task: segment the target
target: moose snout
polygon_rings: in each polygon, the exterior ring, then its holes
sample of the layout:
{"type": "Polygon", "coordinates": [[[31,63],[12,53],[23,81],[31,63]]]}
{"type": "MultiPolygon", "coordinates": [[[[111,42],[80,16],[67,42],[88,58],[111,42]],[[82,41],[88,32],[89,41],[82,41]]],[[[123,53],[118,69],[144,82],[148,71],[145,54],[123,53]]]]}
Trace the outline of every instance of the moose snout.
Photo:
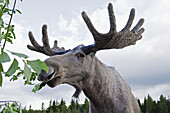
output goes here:
{"type": "Polygon", "coordinates": [[[52,79],[55,72],[55,70],[53,68],[49,67],[49,69],[48,74],[45,70],[41,70],[41,72],[38,76],[38,80],[40,81],[47,82],[52,79]]]}

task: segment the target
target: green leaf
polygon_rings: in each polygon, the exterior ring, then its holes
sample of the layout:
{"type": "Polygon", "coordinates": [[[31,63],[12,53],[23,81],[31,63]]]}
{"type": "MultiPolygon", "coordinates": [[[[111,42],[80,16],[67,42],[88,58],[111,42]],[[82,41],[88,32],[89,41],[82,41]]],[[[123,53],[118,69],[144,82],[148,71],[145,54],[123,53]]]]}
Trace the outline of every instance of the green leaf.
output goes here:
{"type": "Polygon", "coordinates": [[[12,44],[13,44],[12,40],[8,37],[7,38],[7,42],[8,42],[12,44]]]}
{"type": "Polygon", "coordinates": [[[48,74],[48,66],[43,62],[38,59],[39,60],[27,61],[27,62],[32,68],[36,73],[40,74],[40,73],[42,69],[46,71],[48,74]]]}
{"type": "MultiPolygon", "coordinates": [[[[3,13],[2,9],[0,9],[0,19],[2,17],[3,13]]],[[[0,0],[1,1],[1,0],[0,0]]],[[[1,3],[1,2],[0,2],[1,3]]]]}
{"type": "Polygon", "coordinates": [[[2,75],[0,71],[0,87],[2,87],[2,75]]]}
{"type": "Polygon", "coordinates": [[[37,92],[40,88],[40,84],[37,84],[37,86],[36,84],[32,90],[32,92],[36,93],[36,90],[37,92]]]}
{"type": "Polygon", "coordinates": [[[28,81],[30,80],[31,75],[31,71],[27,64],[25,62],[24,70],[24,74],[28,81]]]}
{"type": "Polygon", "coordinates": [[[16,9],[16,11],[20,14],[22,14],[20,10],[16,9]]]}
{"type": "Polygon", "coordinates": [[[32,90],[32,92],[36,93],[38,91],[43,88],[46,84],[47,83],[42,83],[40,84],[36,84],[32,90]]]}
{"type": "Polygon", "coordinates": [[[13,36],[15,40],[16,38],[14,31],[11,31],[11,32],[13,36]]]}
{"type": "Polygon", "coordinates": [[[7,5],[9,4],[9,0],[5,0],[7,5]]]}
{"type": "Polygon", "coordinates": [[[35,85],[33,83],[28,80],[26,80],[24,84],[25,85],[35,85]]]}
{"type": "Polygon", "coordinates": [[[1,63],[0,64],[0,72],[3,72],[3,67],[1,63]]]}
{"type": "Polygon", "coordinates": [[[32,74],[30,78],[30,81],[35,81],[37,76],[37,73],[32,72],[32,74]]]}
{"type": "Polygon", "coordinates": [[[12,81],[18,80],[18,77],[14,75],[15,76],[11,76],[13,77],[9,80],[12,81]]]}
{"type": "Polygon", "coordinates": [[[6,53],[2,51],[0,55],[0,63],[3,63],[11,61],[10,60],[10,58],[7,53],[6,53]]]}
{"type": "Polygon", "coordinates": [[[28,56],[22,53],[13,52],[9,51],[10,53],[21,58],[26,58],[24,59],[28,58],[28,56]]]}
{"type": "Polygon", "coordinates": [[[18,67],[18,62],[15,58],[13,61],[13,62],[8,70],[5,74],[7,75],[5,76],[9,76],[8,77],[15,73],[18,67]]]}

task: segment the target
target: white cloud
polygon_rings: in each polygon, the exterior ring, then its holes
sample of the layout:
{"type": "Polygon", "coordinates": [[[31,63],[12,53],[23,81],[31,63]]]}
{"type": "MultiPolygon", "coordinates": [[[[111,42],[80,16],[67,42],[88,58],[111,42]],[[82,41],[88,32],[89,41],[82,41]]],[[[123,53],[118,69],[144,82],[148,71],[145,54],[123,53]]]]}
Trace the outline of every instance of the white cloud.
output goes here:
{"type": "Polygon", "coordinates": [[[170,84],[156,84],[158,85],[150,86],[139,86],[135,87],[133,91],[134,95],[142,101],[143,101],[145,96],[146,98],[148,94],[155,100],[159,100],[160,95],[163,94],[165,96],[169,96],[170,92],[168,89],[169,89],[170,85],[170,84]]]}
{"type": "MultiPolygon", "coordinates": [[[[147,1],[149,0],[141,0],[137,1],[133,0],[128,1],[124,0],[117,0],[113,3],[117,21],[117,27],[120,31],[125,25],[129,15],[130,10],[133,6],[136,10],[136,17],[134,22],[134,26],[141,17],[144,17],[145,19],[144,27],[146,30],[143,35],[143,39],[137,42],[137,44],[126,48],[121,50],[113,50],[101,51],[97,53],[97,57],[103,62],[108,65],[114,66],[128,82],[131,86],[136,97],[141,98],[141,99],[149,93],[154,99],[158,99],[161,93],[165,95],[170,95],[169,88],[170,76],[169,78],[170,72],[169,70],[170,66],[170,55],[169,51],[170,45],[169,31],[170,27],[170,20],[169,7],[170,1],[166,0],[157,1],[155,0],[147,1]]],[[[74,91],[74,88],[67,85],[64,85],[51,89],[47,87],[43,89],[39,92],[35,94],[31,92],[32,87],[24,86],[22,80],[20,80],[17,82],[6,82],[9,80],[5,80],[3,87],[0,89],[2,93],[0,93],[0,100],[9,99],[17,100],[21,101],[23,105],[32,105],[36,108],[40,108],[41,102],[45,102],[46,106],[51,99],[55,99],[59,100],[64,97],[68,104],[74,91]]],[[[80,15],[74,12],[74,14],[69,19],[64,16],[60,14],[58,24],[52,25],[58,27],[54,30],[48,30],[53,33],[51,35],[49,32],[50,42],[53,46],[53,40],[57,38],[59,42],[59,46],[63,46],[67,48],[72,48],[79,44],[83,44],[87,45],[93,43],[93,38],[80,15]]],[[[39,58],[44,59],[48,57],[29,50],[25,47],[29,42],[27,34],[29,30],[33,30],[33,33],[38,42],[41,42],[41,34],[35,32],[33,27],[30,27],[30,25],[24,26],[16,24],[16,34],[17,38],[13,45],[7,45],[9,50],[11,49],[17,52],[27,53],[33,59],[39,58]]],[[[109,22],[107,8],[106,4],[100,8],[96,8],[96,10],[89,10],[86,12],[94,25],[98,31],[104,33],[109,31],[109,22]]],[[[80,101],[84,101],[85,96],[81,93],[80,101]]]]}

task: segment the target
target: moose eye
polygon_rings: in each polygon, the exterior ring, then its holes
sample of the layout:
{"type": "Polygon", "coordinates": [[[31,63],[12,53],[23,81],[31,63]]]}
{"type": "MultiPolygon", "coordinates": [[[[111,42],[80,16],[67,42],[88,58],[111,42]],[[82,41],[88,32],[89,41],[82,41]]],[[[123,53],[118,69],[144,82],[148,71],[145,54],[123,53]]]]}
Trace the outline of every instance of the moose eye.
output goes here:
{"type": "Polygon", "coordinates": [[[85,57],[85,55],[81,53],[77,53],[79,54],[76,54],[77,58],[79,59],[85,57]]]}
{"type": "Polygon", "coordinates": [[[85,55],[81,53],[77,53],[76,56],[78,60],[84,60],[82,59],[86,56],[85,55]]]}

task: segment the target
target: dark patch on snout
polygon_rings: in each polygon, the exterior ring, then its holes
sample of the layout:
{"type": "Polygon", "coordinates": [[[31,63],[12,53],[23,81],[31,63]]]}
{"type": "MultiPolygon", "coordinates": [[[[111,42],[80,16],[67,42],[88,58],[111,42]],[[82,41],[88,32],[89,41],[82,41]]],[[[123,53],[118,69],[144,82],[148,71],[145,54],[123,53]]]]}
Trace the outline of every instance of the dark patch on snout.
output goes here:
{"type": "Polygon", "coordinates": [[[52,78],[55,72],[55,69],[52,74],[48,75],[47,79],[48,77],[48,81],[49,80],[52,78]]]}
{"type": "Polygon", "coordinates": [[[53,88],[54,87],[58,84],[56,83],[59,83],[61,79],[61,77],[59,76],[57,77],[56,77],[49,81],[47,83],[48,86],[53,88]]]}

